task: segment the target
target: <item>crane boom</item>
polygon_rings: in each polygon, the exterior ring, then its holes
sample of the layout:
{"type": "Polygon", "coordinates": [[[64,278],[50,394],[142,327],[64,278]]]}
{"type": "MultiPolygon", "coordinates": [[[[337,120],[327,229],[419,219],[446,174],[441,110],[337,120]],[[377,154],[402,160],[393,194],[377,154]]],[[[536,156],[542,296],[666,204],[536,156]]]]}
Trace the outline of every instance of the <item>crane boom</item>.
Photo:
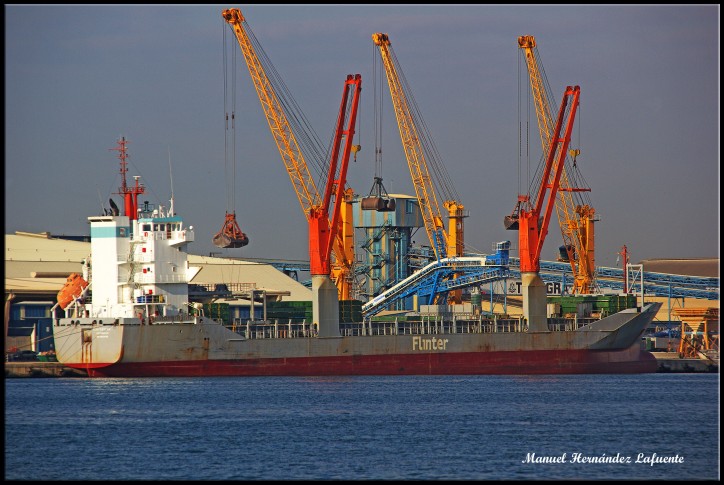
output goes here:
{"type": "Polygon", "coordinates": [[[335,132],[325,192],[320,204],[311,208],[309,221],[310,227],[310,274],[315,275],[329,275],[331,271],[329,259],[332,251],[332,243],[336,239],[339,228],[340,214],[345,191],[346,177],[350,154],[352,150],[356,119],[361,86],[361,75],[347,75],[337,125],[335,132]],[[352,96],[347,129],[343,128],[350,96],[352,96]],[[340,147],[343,136],[345,140],[341,161],[339,161],[340,147]],[[330,206],[333,210],[331,220],[329,218],[330,206]],[[332,206],[332,196],[335,200],[332,206]]]}
{"type": "MultiPolygon", "coordinates": [[[[589,204],[576,204],[573,199],[573,192],[589,192],[589,188],[574,187],[565,164],[562,168],[559,188],[555,206],[565,250],[574,276],[574,293],[583,294],[591,292],[595,284],[595,264],[594,231],[595,209],[589,204]]],[[[554,127],[549,91],[546,86],[534,36],[519,36],[518,41],[519,48],[523,50],[530,82],[531,93],[535,106],[543,152],[548,149],[554,127]]]]}
{"type": "Polygon", "coordinates": [[[538,272],[540,267],[540,256],[545,238],[547,234],[553,207],[559,187],[564,163],[579,102],[580,88],[568,86],[564,94],[553,135],[550,140],[542,179],[533,202],[528,201],[527,207],[520,209],[519,226],[520,272],[538,272]],[[568,118],[564,133],[560,134],[568,107],[568,118]]]}
{"type": "Polygon", "coordinates": [[[378,46],[385,69],[403,147],[407,160],[413,184],[420,207],[425,229],[432,247],[438,259],[446,257],[447,253],[446,244],[447,239],[436,194],[435,193],[416,127],[411,117],[406,95],[401,85],[396,66],[390,53],[390,42],[387,34],[376,33],[372,36],[374,44],[378,46]]]}
{"type": "MultiPolygon", "coordinates": [[[[245,27],[246,21],[240,10],[233,8],[223,10],[222,17],[232,28],[239,44],[272,134],[306,219],[310,220],[313,209],[321,204],[321,198],[288,119],[282,104],[279,100],[248,35],[245,27]]],[[[341,301],[351,299],[351,283],[353,276],[354,250],[353,231],[350,227],[352,214],[351,208],[345,207],[339,220],[340,230],[336,231],[337,236],[333,245],[334,257],[334,265],[331,278],[335,281],[341,301]]],[[[351,205],[351,189],[344,193],[344,201],[351,205]]]]}
{"type": "Polygon", "coordinates": [[[271,131],[304,213],[308,214],[310,209],[320,202],[319,195],[316,186],[303,157],[295,136],[287,119],[283,108],[261,63],[243,26],[245,19],[239,9],[228,9],[223,11],[223,17],[232,27],[240,46],[271,131]]]}

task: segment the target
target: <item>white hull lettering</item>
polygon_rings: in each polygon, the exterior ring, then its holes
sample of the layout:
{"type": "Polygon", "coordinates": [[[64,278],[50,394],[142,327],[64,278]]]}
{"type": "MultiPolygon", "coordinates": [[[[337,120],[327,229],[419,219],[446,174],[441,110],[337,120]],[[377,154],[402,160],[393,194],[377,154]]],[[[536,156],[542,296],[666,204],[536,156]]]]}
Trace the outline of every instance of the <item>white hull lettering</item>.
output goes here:
{"type": "Polygon", "coordinates": [[[449,340],[448,339],[430,338],[423,338],[418,336],[414,336],[412,340],[412,350],[419,350],[423,351],[428,350],[446,350],[446,346],[449,340]]]}

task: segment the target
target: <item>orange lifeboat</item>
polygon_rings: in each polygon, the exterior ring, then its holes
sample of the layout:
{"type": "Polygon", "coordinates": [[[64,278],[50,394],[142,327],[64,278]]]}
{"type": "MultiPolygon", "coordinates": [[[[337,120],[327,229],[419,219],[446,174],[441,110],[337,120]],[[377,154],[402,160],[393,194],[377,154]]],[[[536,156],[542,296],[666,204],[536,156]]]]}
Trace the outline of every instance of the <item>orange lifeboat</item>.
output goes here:
{"type": "Polygon", "coordinates": [[[78,273],[72,273],[68,277],[64,286],[59,292],[57,296],[58,303],[61,308],[64,309],[76,298],[81,295],[84,289],[88,286],[88,282],[83,279],[78,273]]]}

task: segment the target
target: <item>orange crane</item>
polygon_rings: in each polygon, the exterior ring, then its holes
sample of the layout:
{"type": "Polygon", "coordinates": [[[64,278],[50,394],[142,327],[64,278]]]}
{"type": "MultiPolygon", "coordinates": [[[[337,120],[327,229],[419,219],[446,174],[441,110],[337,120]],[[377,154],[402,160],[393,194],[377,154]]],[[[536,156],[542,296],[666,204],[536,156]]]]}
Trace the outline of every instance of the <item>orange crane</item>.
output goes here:
{"type": "MultiPolygon", "coordinates": [[[[560,183],[556,200],[556,210],[564,244],[561,249],[562,260],[567,260],[571,265],[574,278],[574,294],[590,294],[595,289],[595,256],[594,223],[597,219],[591,201],[583,199],[582,194],[590,192],[590,188],[582,186],[582,178],[577,171],[576,156],[580,154],[580,150],[571,150],[572,161],[568,158],[562,168],[560,183]]],[[[531,92],[535,105],[542,147],[544,154],[549,145],[552,134],[554,120],[551,110],[552,98],[542,65],[534,36],[519,36],[518,41],[519,48],[523,51],[529,77],[531,92]]]]}
{"type": "MultiPolygon", "coordinates": [[[[309,221],[313,207],[318,207],[322,200],[303,155],[291,124],[287,116],[284,104],[280,100],[256,50],[245,19],[238,8],[223,10],[222,17],[232,28],[244,57],[272,134],[305,216],[309,221]]],[[[353,190],[348,188],[343,192],[344,204],[340,213],[337,234],[333,244],[334,260],[331,272],[341,300],[351,300],[352,292],[354,254],[354,235],[352,202],[353,190]]],[[[359,151],[359,146],[353,146],[353,152],[359,151]]]]}
{"type": "Polygon", "coordinates": [[[519,252],[523,302],[523,313],[528,322],[530,331],[547,331],[546,296],[545,285],[539,275],[541,251],[547,234],[554,204],[560,185],[564,164],[579,103],[580,88],[567,85],[561,104],[556,124],[549,143],[541,178],[532,184],[537,186],[534,191],[529,190],[528,194],[520,194],[513,213],[506,217],[506,229],[519,230],[519,252]],[[561,133],[566,115],[567,119],[564,133],[561,133]],[[535,192],[535,197],[531,200],[531,192],[535,192]]]}
{"type": "Polygon", "coordinates": [[[350,154],[355,146],[353,142],[361,85],[361,75],[347,75],[334,137],[324,194],[320,203],[313,206],[310,211],[309,222],[310,273],[312,277],[313,305],[313,322],[317,324],[319,337],[339,336],[339,301],[336,288],[330,279],[331,269],[330,258],[333,244],[340,229],[339,221],[343,202],[350,154]],[[339,162],[341,139],[346,139],[339,162]],[[345,118],[348,119],[347,130],[343,129],[345,118]],[[332,207],[331,220],[329,213],[332,207]]]}
{"type": "MultiPolygon", "coordinates": [[[[442,163],[435,160],[437,150],[432,144],[430,135],[424,131],[425,125],[415,107],[411,91],[407,85],[387,34],[376,33],[372,35],[373,43],[378,47],[385,70],[403,147],[428,238],[438,260],[447,257],[462,256],[464,251],[464,219],[467,215],[464,207],[455,191],[442,163]],[[430,175],[430,163],[437,180],[437,186],[444,195],[443,207],[448,211],[448,228],[446,232],[443,222],[435,186],[430,175]]],[[[460,290],[450,292],[449,301],[460,302],[460,290]]]]}

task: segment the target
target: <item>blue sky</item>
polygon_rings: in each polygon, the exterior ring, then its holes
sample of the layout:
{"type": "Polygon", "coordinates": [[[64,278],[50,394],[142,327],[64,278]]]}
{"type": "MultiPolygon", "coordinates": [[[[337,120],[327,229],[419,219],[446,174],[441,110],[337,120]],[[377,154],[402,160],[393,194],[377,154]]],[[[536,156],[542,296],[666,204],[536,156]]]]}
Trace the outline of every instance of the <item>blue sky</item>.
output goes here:
{"type": "MultiPolygon", "coordinates": [[[[502,218],[513,210],[518,192],[518,97],[520,70],[518,35],[534,35],[557,104],[566,85],[580,85],[581,99],[574,139],[582,153],[577,162],[592,191],[590,197],[601,220],[596,225],[596,265],[616,266],[616,254],[625,243],[633,259],[719,257],[719,87],[719,5],[677,6],[462,5],[458,6],[400,5],[251,5],[155,6],[5,6],[5,232],[25,231],[75,235],[88,233],[87,217],[99,213],[120,185],[116,152],[110,151],[122,135],[129,139],[129,176],[142,175],[148,202],[167,204],[171,193],[170,154],[176,211],[197,230],[191,253],[255,258],[308,259],[307,225],[240,55],[237,63],[234,204],[238,221],[251,240],[245,248],[220,250],[210,240],[221,227],[229,201],[224,153],[223,37],[235,42],[221,16],[223,8],[238,7],[321,140],[330,138],[346,74],[361,73],[363,85],[358,131],[362,150],[348,172],[349,186],[366,196],[374,176],[373,44],[372,33],[387,33],[453,184],[470,215],[464,228],[467,246],[488,253],[494,241],[511,239],[517,248],[517,233],[504,230],[502,218]]],[[[385,112],[382,123],[382,176],[388,192],[414,195],[387,88],[383,85],[385,112]]],[[[549,232],[542,259],[554,260],[561,236],[556,224],[549,232]]],[[[530,136],[538,150],[538,132],[533,115],[530,136]]]]}

